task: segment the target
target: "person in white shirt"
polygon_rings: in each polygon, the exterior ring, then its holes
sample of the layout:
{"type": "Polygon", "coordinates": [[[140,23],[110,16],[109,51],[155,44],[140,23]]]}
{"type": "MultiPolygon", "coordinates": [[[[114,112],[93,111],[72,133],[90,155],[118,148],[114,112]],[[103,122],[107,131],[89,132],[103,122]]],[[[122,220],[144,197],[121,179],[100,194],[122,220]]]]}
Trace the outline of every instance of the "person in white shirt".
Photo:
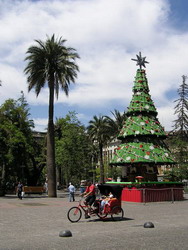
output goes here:
{"type": "Polygon", "coordinates": [[[74,195],[75,193],[75,189],[74,184],[73,186],[70,182],[69,185],[68,189],[69,193],[69,202],[73,201],[74,203],[75,199],[74,195]]]}
{"type": "Polygon", "coordinates": [[[114,198],[113,194],[110,192],[108,196],[102,199],[104,200],[101,201],[100,210],[104,212],[104,208],[106,204],[108,204],[111,199],[114,198]]]}

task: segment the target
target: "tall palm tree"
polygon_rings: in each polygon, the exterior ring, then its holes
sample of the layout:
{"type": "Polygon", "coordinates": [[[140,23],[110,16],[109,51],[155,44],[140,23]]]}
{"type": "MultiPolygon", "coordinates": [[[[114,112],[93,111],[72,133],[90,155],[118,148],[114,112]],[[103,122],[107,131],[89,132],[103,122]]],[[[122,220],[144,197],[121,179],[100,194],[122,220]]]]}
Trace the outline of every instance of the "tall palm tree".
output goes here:
{"type": "Polygon", "coordinates": [[[122,113],[122,114],[117,110],[115,109],[113,113],[111,110],[111,112],[113,116],[113,118],[109,117],[110,116],[105,116],[107,120],[107,121],[109,124],[110,133],[112,137],[117,137],[117,135],[120,131],[123,126],[123,124],[125,120],[127,117],[125,112],[122,113]]]}
{"type": "Polygon", "coordinates": [[[69,85],[75,82],[79,69],[75,61],[79,56],[74,48],[67,47],[63,44],[67,41],[60,38],[56,40],[53,34],[51,38],[47,37],[47,40],[44,42],[40,40],[34,40],[38,44],[30,47],[27,51],[28,56],[24,59],[29,62],[28,63],[24,71],[27,76],[28,74],[27,80],[28,84],[28,91],[34,88],[37,96],[38,96],[42,88],[47,84],[49,89],[49,102],[48,121],[47,144],[47,161],[48,183],[48,193],[49,197],[57,197],[56,188],[56,180],[55,157],[54,127],[53,116],[54,118],[54,94],[58,99],[59,89],[60,87],[68,96],[69,89],[69,85]]]}
{"type": "Polygon", "coordinates": [[[97,144],[99,149],[99,153],[100,171],[100,183],[104,183],[104,172],[103,155],[103,148],[105,144],[106,144],[110,137],[108,129],[109,129],[106,117],[102,116],[96,117],[98,116],[94,116],[93,118],[94,119],[89,121],[88,132],[93,142],[97,144]]]}

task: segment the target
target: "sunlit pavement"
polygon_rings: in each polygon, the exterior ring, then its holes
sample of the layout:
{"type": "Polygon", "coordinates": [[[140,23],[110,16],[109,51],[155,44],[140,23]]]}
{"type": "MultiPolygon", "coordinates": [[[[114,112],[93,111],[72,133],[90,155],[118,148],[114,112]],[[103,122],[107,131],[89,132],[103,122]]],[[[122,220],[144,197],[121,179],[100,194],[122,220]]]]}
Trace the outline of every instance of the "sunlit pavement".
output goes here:
{"type": "MultiPolygon", "coordinates": [[[[177,249],[187,249],[188,241],[187,233],[188,227],[188,200],[173,202],[161,202],[144,204],[138,203],[132,203],[122,202],[122,207],[125,213],[123,221],[113,222],[109,217],[106,221],[102,221],[96,217],[92,217],[86,220],[83,215],[79,223],[72,223],[67,220],[67,212],[70,207],[77,205],[77,202],[68,202],[68,194],[58,191],[58,198],[49,198],[45,196],[33,196],[24,198],[20,200],[15,196],[0,197],[0,249],[63,249],[87,250],[102,249],[149,249],[147,250],[160,249],[170,250],[177,249]],[[72,233],[72,237],[59,237],[59,232],[69,229],[72,233]],[[152,222],[155,228],[143,228],[144,222],[152,222]]],[[[77,195],[76,199],[78,202],[79,198],[77,195]]]]}

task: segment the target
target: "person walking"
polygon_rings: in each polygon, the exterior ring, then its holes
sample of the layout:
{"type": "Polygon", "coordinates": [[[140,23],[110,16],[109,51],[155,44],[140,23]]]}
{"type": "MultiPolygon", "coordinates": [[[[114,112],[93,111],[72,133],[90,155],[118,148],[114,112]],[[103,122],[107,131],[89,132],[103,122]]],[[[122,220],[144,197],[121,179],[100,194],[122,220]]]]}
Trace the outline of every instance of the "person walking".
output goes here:
{"type": "Polygon", "coordinates": [[[73,201],[74,203],[75,199],[74,195],[75,193],[75,189],[74,184],[73,186],[70,182],[69,185],[68,189],[69,193],[69,202],[73,201]]]}
{"type": "Polygon", "coordinates": [[[22,195],[23,185],[21,182],[19,182],[17,187],[18,197],[20,199],[22,199],[22,195]]]}

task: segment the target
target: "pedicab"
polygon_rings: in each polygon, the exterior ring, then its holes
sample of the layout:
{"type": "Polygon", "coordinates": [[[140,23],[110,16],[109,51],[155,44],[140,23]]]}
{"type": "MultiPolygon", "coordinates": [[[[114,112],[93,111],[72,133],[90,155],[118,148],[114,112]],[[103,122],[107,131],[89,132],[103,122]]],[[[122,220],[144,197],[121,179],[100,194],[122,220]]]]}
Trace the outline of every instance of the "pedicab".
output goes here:
{"type": "MultiPolygon", "coordinates": [[[[121,196],[122,190],[123,188],[119,185],[114,185],[105,184],[101,185],[97,185],[100,192],[101,198],[96,199],[90,210],[90,216],[95,216],[97,215],[101,220],[105,220],[108,216],[111,216],[112,220],[116,221],[118,220],[122,220],[124,215],[124,212],[121,206],[121,196]],[[107,203],[104,206],[102,210],[101,209],[101,203],[104,198],[105,197],[103,196],[108,197],[110,193],[113,195],[113,198],[109,199],[107,203]]],[[[78,204],[78,206],[71,207],[68,212],[67,215],[69,221],[74,222],[78,222],[81,218],[83,213],[86,217],[88,210],[88,205],[81,199],[78,204]]]]}

